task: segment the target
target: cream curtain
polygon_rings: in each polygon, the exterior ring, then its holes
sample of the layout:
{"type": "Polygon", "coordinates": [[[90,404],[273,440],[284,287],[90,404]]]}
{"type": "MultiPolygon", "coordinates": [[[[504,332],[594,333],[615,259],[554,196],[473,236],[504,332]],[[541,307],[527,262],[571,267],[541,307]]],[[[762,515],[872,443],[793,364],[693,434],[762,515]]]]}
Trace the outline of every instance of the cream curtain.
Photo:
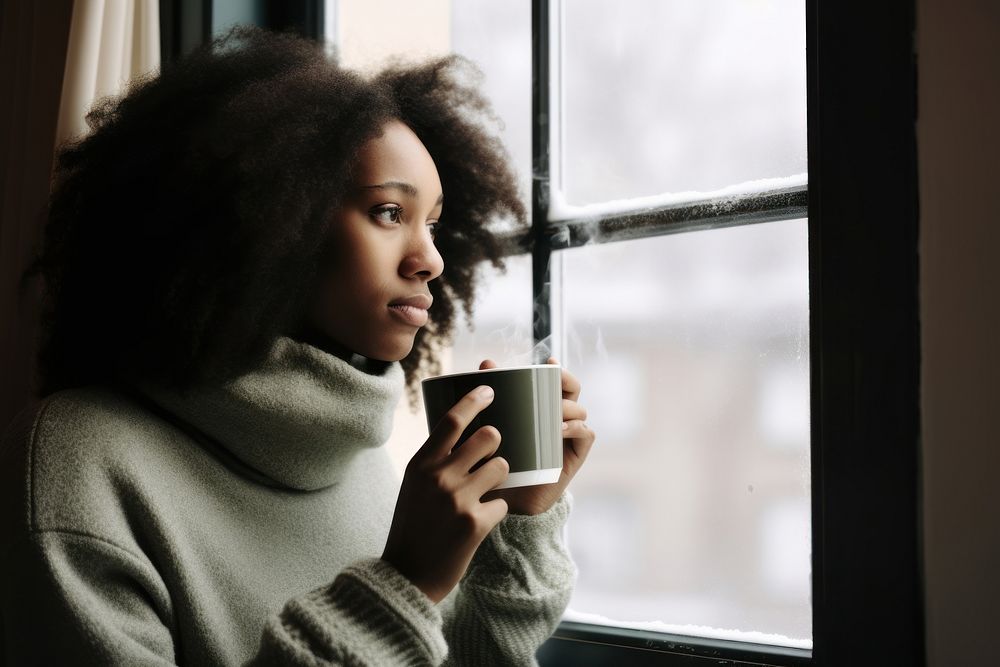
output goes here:
{"type": "Polygon", "coordinates": [[[82,135],[87,131],[85,115],[90,106],[101,97],[121,93],[132,78],[146,74],[158,68],[160,59],[158,0],[75,0],[73,10],[56,136],[56,143],[82,135]]]}
{"type": "Polygon", "coordinates": [[[35,356],[40,287],[36,282],[21,285],[21,274],[39,248],[49,190],[54,147],[87,131],[85,113],[101,97],[122,92],[130,79],[159,68],[159,0],[3,0],[0,4],[0,91],[5,99],[0,110],[0,325],[0,432],[12,417],[36,399],[35,356]]]}

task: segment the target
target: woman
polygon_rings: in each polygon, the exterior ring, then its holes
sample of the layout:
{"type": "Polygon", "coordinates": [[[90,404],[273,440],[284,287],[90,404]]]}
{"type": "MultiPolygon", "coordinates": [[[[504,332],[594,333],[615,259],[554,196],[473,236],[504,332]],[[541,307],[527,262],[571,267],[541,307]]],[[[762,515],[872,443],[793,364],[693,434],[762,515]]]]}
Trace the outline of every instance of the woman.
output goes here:
{"type": "Polygon", "coordinates": [[[413,396],[418,376],[439,370],[434,353],[449,340],[458,304],[468,312],[475,292],[475,265],[485,259],[502,268],[498,242],[485,223],[504,215],[523,223],[525,214],[500,144],[478,123],[489,107],[468,81],[469,66],[453,57],[364,79],[327,61],[318,47],[292,36],[239,29],[90,113],[91,135],[61,150],[42,252],[31,271],[44,277],[46,296],[39,364],[44,400],[11,423],[3,450],[2,650],[8,664],[530,664],[568,602],[576,572],[560,536],[569,509],[564,491],[595,440],[577,400],[581,385],[564,370],[565,467],[559,483],[491,492],[507,475],[506,462],[493,456],[502,434],[486,426],[453,452],[458,436],[491,398],[478,390],[460,400],[411,459],[400,486],[382,448],[405,383],[413,396]]]}

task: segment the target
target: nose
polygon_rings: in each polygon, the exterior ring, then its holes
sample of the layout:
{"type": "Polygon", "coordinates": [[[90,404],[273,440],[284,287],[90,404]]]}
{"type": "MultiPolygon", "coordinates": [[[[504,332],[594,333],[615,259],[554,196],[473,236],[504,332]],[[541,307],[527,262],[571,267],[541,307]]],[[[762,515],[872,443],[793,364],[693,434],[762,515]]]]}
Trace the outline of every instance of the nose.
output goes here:
{"type": "Polygon", "coordinates": [[[411,236],[406,252],[400,265],[400,274],[406,278],[420,278],[428,282],[440,276],[444,268],[444,261],[434,242],[429,231],[425,228],[411,236]]]}

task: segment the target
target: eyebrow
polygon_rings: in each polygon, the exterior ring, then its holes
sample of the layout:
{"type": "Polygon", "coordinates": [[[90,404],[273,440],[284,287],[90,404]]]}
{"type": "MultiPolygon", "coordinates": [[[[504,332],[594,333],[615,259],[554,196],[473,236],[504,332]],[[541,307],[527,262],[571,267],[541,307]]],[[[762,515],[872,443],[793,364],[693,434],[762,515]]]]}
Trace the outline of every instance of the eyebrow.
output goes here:
{"type": "MultiPolygon", "coordinates": [[[[410,196],[414,197],[418,195],[418,191],[416,187],[409,183],[400,181],[389,181],[379,184],[362,186],[363,189],[396,189],[401,191],[410,196]]],[[[443,192],[438,198],[435,205],[443,204],[443,192]]]]}

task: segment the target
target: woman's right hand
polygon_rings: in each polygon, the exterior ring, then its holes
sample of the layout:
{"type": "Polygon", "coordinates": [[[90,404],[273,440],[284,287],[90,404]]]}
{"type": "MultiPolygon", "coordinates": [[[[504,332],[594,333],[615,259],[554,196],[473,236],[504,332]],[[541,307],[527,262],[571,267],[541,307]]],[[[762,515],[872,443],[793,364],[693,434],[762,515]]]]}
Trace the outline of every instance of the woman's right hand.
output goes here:
{"type": "Polygon", "coordinates": [[[450,592],[463,576],[478,546],[507,513],[507,503],[501,498],[482,503],[481,497],[506,479],[509,469],[507,461],[501,457],[490,458],[500,445],[500,433],[493,426],[482,426],[455,450],[456,441],[478,413],[493,401],[493,390],[488,387],[477,387],[452,407],[434,428],[428,439],[407,464],[382,560],[392,565],[430,598],[436,604],[450,592]],[[472,471],[482,460],[488,458],[486,462],[472,471]]]}

